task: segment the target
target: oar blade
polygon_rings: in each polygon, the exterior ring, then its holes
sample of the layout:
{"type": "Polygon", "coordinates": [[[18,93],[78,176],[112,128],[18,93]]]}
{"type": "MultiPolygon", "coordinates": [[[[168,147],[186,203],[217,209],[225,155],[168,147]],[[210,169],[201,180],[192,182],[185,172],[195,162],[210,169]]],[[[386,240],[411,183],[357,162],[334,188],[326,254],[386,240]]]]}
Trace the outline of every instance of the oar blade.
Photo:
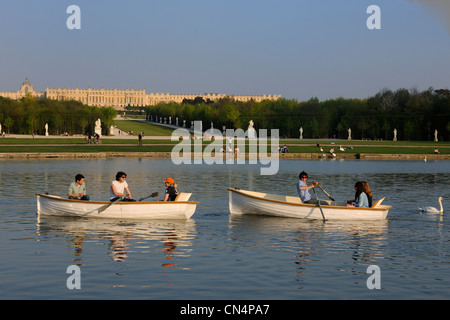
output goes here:
{"type": "Polygon", "coordinates": [[[152,194],[146,197],[140,198],[139,201],[140,203],[143,199],[144,200],[148,198],[152,197],[152,198],[157,196],[160,194],[157,192],[153,192],[152,194]]]}
{"type": "Polygon", "coordinates": [[[108,205],[105,205],[101,207],[98,209],[98,213],[100,213],[107,209],[110,205],[111,204],[106,204],[108,205]]]}
{"type": "Polygon", "coordinates": [[[325,222],[326,219],[324,215],[323,210],[321,206],[320,201],[315,190],[315,188],[313,188],[314,193],[316,197],[317,203],[319,208],[324,222],[325,222]]]}
{"type": "Polygon", "coordinates": [[[121,200],[123,199],[119,197],[119,198],[111,202],[110,203],[103,206],[98,209],[98,213],[100,213],[104,211],[110,207],[112,205],[121,200]]]}

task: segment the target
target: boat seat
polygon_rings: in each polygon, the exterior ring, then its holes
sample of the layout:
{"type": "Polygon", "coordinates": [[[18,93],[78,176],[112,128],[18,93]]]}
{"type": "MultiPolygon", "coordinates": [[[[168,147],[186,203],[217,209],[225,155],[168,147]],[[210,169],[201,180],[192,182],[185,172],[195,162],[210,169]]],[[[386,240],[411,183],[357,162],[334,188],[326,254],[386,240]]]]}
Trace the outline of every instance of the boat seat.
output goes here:
{"type": "Polygon", "coordinates": [[[297,196],[297,197],[290,196],[286,196],[285,199],[286,202],[295,203],[302,204],[302,203],[301,199],[297,196]]]}
{"type": "Polygon", "coordinates": [[[190,197],[192,194],[193,193],[179,192],[177,196],[174,201],[188,201],[190,197]]]}
{"type": "Polygon", "coordinates": [[[372,206],[372,208],[376,208],[379,207],[385,198],[386,197],[384,197],[380,199],[375,202],[372,206]]]}

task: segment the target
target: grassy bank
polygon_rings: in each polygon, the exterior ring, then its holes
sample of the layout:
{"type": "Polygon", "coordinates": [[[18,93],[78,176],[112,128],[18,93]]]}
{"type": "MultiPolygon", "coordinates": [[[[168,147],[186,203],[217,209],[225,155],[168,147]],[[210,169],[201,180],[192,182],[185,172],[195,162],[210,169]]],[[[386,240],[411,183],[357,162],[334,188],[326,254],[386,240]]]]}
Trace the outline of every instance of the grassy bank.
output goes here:
{"type": "MultiPolygon", "coordinates": [[[[85,137],[44,137],[40,136],[33,138],[29,136],[20,136],[0,138],[0,153],[66,153],[129,152],[133,153],[140,152],[170,152],[179,142],[164,138],[172,135],[173,129],[146,122],[127,120],[117,120],[113,122],[121,131],[132,132],[134,136],[108,137],[103,137],[100,144],[86,144],[85,137]],[[138,146],[138,140],[136,136],[142,130],[146,137],[143,141],[143,146],[138,146]]],[[[401,141],[347,140],[321,139],[314,140],[280,139],[278,146],[288,145],[290,154],[313,154],[318,156],[329,155],[329,151],[333,147],[338,157],[352,157],[358,154],[391,155],[399,154],[408,155],[434,155],[434,150],[436,146],[442,156],[450,155],[450,142],[416,141],[401,141]],[[321,151],[317,148],[315,144],[320,144],[324,151],[321,151]],[[340,151],[340,146],[344,147],[346,151],[340,151]]],[[[212,142],[203,141],[203,149],[212,142]]],[[[267,152],[275,148],[268,146],[267,152]]],[[[195,151],[191,140],[192,146],[191,150],[195,151]]],[[[222,145],[226,147],[226,140],[222,145]]],[[[270,146],[270,137],[267,142],[270,146]]]]}
{"type": "Polygon", "coordinates": [[[140,121],[124,120],[114,120],[113,123],[114,126],[117,126],[117,128],[124,132],[132,132],[132,136],[137,136],[140,132],[144,132],[145,136],[171,136],[173,131],[174,130],[167,127],[161,126],[147,122],[140,121]]]}
{"type": "MultiPolygon", "coordinates": [[[[84,153],[93,152],[171,152],[177,142],[163,141],[155,141],[155,143],[138,146],[135,141],[132,145],[123,143],[111,144],[106,143],[97,145],[77,144],[62,144],[18,145],[17,144],[11,145],[6,144],[0,145],[0,153],[23,153],[54,152],[58,153],[65,152],[80,152],[84,153]]],[[[388,146],[355,146],[352,150],[340,151],[339,148],[335,148],[335,152],[338,156],[341,154],[356,154],[360,153],[373,154],[434,154],[434,148],[430,147],[421,147],[404,146],[400,147],[396,146],[392,147],[388,146]]],[[[329,147],[324,148],[324,152],[319,152],[315,146],[289,146],[289,153],[307,153],[328,154],[329,147]]],[[[439,149],[440,154],[445,155],[450,154],[450,147],[439,149]]],[[[202,147],[204,149],[209,143],[204,143],[202,147]]],[[[195,151],[194,146],[191,144],[191,150],[195,151]]],[[[272,149],[268,146],[267,153],[272,149]]],[[[239,150],[243,152],[246,150],[239,150]]]]}
{"type": "MultiPolygon", "coordinates": [[[[87,146],[92,145],[98,145],[96,144],[87,144],[84,138],[0,138],[0,146],[23,145],[57,145],[61,146],[74,145],[83,145],[87,146]]],[[[110,138],[106,139],[100,139],[100,145],[130,145],[139,143],[137,138],[123,139],[119,139],[110,138]]],[[[143,142],[146,144],[177,144],[168,139],[145,139],[143,142]]]]}

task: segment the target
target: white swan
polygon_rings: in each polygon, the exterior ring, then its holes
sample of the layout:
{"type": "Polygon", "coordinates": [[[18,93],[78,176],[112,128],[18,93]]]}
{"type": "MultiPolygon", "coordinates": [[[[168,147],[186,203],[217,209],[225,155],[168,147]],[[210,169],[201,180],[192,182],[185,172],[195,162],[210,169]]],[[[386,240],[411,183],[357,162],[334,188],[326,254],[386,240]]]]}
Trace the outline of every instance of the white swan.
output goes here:
{"type": "Polygon", "coordinates": [[[436,209],[438,208],[427,206],[429,207],[419,208],[418,209],[423,212],[434,213],[443,213],[444,210],[443,209],[442,200],[444,199],[441,197],[439,197],[438,200],[440,206],[440,210],[436,209]]]}

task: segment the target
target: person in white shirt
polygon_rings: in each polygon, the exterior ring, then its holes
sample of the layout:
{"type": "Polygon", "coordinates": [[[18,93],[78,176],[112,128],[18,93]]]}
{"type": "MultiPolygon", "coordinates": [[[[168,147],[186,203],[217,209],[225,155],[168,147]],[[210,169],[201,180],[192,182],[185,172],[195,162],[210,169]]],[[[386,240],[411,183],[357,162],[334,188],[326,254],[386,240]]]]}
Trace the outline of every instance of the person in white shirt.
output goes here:
{"type": "Polygon", "coordinates": [[[116,200],[120,197],[128,197],[121,200],[123,201],[135,201],[132,197],[127,182],[125,181],[126,177],[127,176],[125,172],[119,171],[116,175],[116,180],[112,181],[110,187],[110,201],[112,201],[116,200]]]}

